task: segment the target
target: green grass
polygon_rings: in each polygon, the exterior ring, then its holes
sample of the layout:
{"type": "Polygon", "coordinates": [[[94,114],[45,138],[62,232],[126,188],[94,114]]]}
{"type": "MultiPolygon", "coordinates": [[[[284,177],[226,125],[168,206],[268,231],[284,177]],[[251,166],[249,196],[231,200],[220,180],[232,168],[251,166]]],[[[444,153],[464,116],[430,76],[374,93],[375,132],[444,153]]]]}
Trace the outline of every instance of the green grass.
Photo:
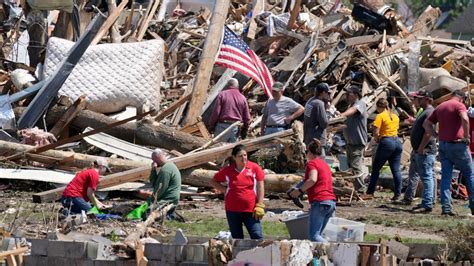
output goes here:
{"type": "MultiPolygon", "coordinates": [[[[401,238],[401,242],[404,243],[408,243],[427,244],[443,244],[446,242],[436,240],[428,239],[408,238],[401,238]]],[[[366,234],[364,237],[364,241],[369,242],[379,242],[380,239],[384,240],[388,240],[394,238],[387,235],[381,234],[366,234]]]]}
{"type": "MultiPolygon", "coordinates": [[[[229,231],[229,230],[226,218],[208,216],[196,215],[185,215],[186,222],[182,223],[175,221],[166,221],[164,225],[165,228],[174,232],[176,229],[181,228],[185,234],[195,236],[215,237],[221,231],[229,231]]],[[[284,223],[273,221],[262,221],[263,233],[265,238],[289,238],[288,232],[284,223]]],[[[243,231],[247,236],[246,230],[243,231]]]]}
{"type": "Polygon", "coordinates": [[[402,226],[413,229],[420,228],[428,229],[433,232],[446,231],[457,228],[460,225],[467,224],[469,221],[469,219],[461,219],[458,217],[445,217],[433,215],[419,215],[412,217],[401,216],[393,215],[367,215],[363,217],[363,222],[367,223],[378,224],[389,227],[402,226]]]}

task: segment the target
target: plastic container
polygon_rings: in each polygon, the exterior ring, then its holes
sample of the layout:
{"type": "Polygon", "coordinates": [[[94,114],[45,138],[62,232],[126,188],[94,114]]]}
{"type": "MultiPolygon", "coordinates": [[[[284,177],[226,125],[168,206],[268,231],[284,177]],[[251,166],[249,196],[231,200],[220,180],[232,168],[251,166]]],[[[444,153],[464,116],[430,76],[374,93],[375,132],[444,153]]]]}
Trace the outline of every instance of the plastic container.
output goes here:
{"type": "Polygon", "coordinates": [[[364,237],[365,224],[363,223],[353,221],[342,218],[333,217],[329,219],[329,220],[324,231],[323,230],[322,236],[329,241],[340,242],[362,242],[364,237]]]}
{"type": "Polygon", "coordinates": [[[299,239],[301,240],[308,239],[309,232],[308,229],[309,216],[308,213],[304,213],[296,216],[292,216],[282,221],[285,222],[285,223],[291,239],[299,239]]]}

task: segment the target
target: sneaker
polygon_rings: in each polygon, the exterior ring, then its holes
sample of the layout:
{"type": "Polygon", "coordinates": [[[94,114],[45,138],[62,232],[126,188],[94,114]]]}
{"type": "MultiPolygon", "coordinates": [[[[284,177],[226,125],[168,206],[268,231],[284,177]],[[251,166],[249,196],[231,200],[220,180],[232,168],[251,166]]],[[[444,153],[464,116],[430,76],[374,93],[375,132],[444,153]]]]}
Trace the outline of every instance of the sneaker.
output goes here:
{"type": "Polygon", "coordinates": [[[474,217],[474,209],[471,209],[471,215],[473,215],[474,217]]]}
{"type": "Polygon", "coordinates": [[[400,205],[410,206],[414,203],[413,202],[412,200],[405,199],[403,199],[397,203],[400,205]]]}
{"type": "Polygon", "coordinates": [[[364,200],[369,200],[374,199],[374,194],[372,194],[366,193],[368,194],[364,194],[360,195],[360,198],[364,200]]]}
{"type": "Polygon", "coordinates": [[[413,213],[430,213],[432,212],[432,208],[426,208],[421,206],[417,206],[418,207],[414,207],[412,210],[413,213]]]}
{"type": "Polygon", "coordinates": [[[442,211],[441,215],[444,216],[456,216],[456,214],[454,212],[450,211],[445,211],[447,212],[443,211],[442,211]]]}
{"type": "Polygon", "coordinates": [[[398,202],[400,197],[399,195],[396,195],[392,197],[391,200],[393,202],[398,202]]]}

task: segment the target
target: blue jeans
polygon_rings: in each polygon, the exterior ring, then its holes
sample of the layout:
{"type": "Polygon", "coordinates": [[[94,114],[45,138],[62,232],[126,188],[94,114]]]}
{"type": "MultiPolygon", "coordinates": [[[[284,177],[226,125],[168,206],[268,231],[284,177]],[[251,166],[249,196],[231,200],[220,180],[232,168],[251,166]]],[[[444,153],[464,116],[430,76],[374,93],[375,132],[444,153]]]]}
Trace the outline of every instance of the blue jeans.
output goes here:
{"type": "Polygon", "coordinates": [[[417,173],[419,174],[420,178],[423,183],[423,195],[421,205],[425,208],[433,208],[434,198],[434,192],[435,182],[433,173],[433,169],[435,160],[435,154],[415,154],[415,161],[417,173]]]}
{"type": "Polygon", "coordinates": [[[400,168],[400,164],[401,156],[403,148],[401,143],[398,137],[385,137],[380,140],[377,148],[374,160],[372,166],[372,171],[368,188],[367,193],[372,194],[375,192],[376,186],[380,173],[381,169],[388,160],[394,181],[395,191],[394,190],[395,197],[401,196],[402,182],[402,178],[400,168]]]}
{"type": "MultiPolygon", "coordinates": [[[[221,141],[224,142],[232,143],[237,142],[238,133],[239,129],[238,127],[234,127],[233,129],[228,132],[223,136],[222,135],[221,141]]],[[[214,136],[216,136],[223,132],[226,129],[232,125],[233,124],[225,123],[220,123],[220,122],[216,124],[216,127],[214,132],[214,136]]]]}
{"type": "Polygon", "coordinates": [[[226,211],[226,215],[230,231],[233,239],[243,239],[244,237],[242,225],[246,227],[251,239],[262,239],[263,237],[262,229],[260,221],[252,217],[253,213],[247,212],[236,212],[226,211]]]}
{"type": "Polygon", "coordinates": [[[286,129],[283,127],[266,127],[265,130],[265,135],[267,135],[283,131],[286,129]]]}
{"type": "Polygon", "coordinates": [[[330,217],[332,217],[335,210],[336,203],[333,199],[319,202],[317,201],[311,203],[311,208],[309,214],[309,239],[314,242],[318,242],[327,243],[328,241],[321,236],[321,234],[327,224],[330,217]]]}
{"type": "Polygon", "coordinates": [[[83,198],[79,197],[71,198],[62,197],[60,201],[64,208],[69,209],[71,214],[80,214],[83,209],[85,212],[89,211],[92,207],[90,203],[86,202],[83,198]]]}
{"type": "Polygon", "coordinates": [[[416,152],[417,151],[413,150],[410,155],[410,161],[408,177],[408,184],[406,190],[405,189],[404,199],[408,201],[412,201],[414,199],[420,177],[417,170],[415,155],[416,157],[416,152]]]}
{"type": "Polygon", "coordinates": [[[453,168],[459,169],[463,177],[465,178],[467,187],[469,194],[469,207],[474,211],[474,174],[472,158],[466,143],[449,143],[445,141],[440,141],[439,146],[439,151],[442,170],[441,185],[440,189],[442,209],[443,212],[451,212],[452,207],[451,202],[451,183],[453,168]]]}

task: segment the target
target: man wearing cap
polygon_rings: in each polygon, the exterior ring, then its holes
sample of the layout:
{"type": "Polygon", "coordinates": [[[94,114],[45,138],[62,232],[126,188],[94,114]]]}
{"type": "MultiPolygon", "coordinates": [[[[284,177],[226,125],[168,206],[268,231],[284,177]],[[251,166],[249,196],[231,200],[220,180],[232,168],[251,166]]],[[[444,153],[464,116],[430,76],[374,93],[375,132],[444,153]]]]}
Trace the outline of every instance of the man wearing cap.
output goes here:
{"type": "MultiPolygon", "coordinates": [[[[423,126],[428,134],[439,138],[439,151],[442,170],[441,185],[440,194],[441,192],[442,215],[455,216],[452,210],[451,197],[451,182],[453,167],[459,169],[461,173],[466,180],[467,188],[469,195],[469,206],[474,216],[474,173],[471,156],[468,147],[470,143],[469,128],[469,120],[466,107],[463,103],[466,96],[463,91],[457,90],[452,93],[452,98],[440,104],[424,122],[423,126]],[[434,125],[439,123],[439,132],[437,132],[434,125]]],[[[422,155],[425,151],[425,141],[423,141],[418,148],[418,153],[422,155]]]]}
{"type": "Polygon", "coordinates": [[[266,135],[282,131],[288,128],[294,120],[303,114],[304,110],[303,106],[297,103],[292,99],[283,95],[283,89],[284,85],[280,82],[275,82],[272,88],[272,98],[267,101],[263,110],[263,114],[261,124],[261,135],[266,135]]]}
{"type": "MultiPolygon", "coordinates": [[[[220,92],[215,101],[214,108],[209,123],[209,127],[210,131],[214,131],[214,135],[217,136],[234,123],[238,121],[242,122],[244,124],[240,129],[240,134],[243,140],[246,138],[249,124],[250,122],[250,114],[247,99],[240,92],[238,80],[232,77],[227,84],[227,88],[221,92],[220,92]]],[[[235,127],[225,134],[221,139],[221,141],[228,142],[236,142],[239,134],[239,127],[235,127]]]]}
{"type": "Polygon", "coordinates": [[[79,214],[83,211],[88,212],[92,207],[90,202],[99,209],[105,209],[109,207],[98,200],[95,195],[99,181],[99,176],[104,174],[109,170],[107,161],[102,158],[98,158],[94,163],[92,168],[87,169],[77,173],[64,190],[62,195],[61,202],[65,210],[64,214],[79,214]]]}
{"type": "Polygon", "coordinates": [[[316,138],[324,145],[326,138],[326,130],[328,123],[328,119],[326,109],[326,104],[329,99],[329,85],[326,83],[319,83],[314,89],[314,96],[309,99],[306,104],[304,108],[304,143],[307,145],[316,138]]]}
{"type": "MultiPolygon", "coordinates": [[[[153,161],[152,168],[149,178],[150,183],[153,185],[153,193],[149,193],[147,194],[150,206],[155,201],[157,207],[166,203],[172,203],[177,206],[180,198],[181,182],[181,175],[179,170],[173,162],[168,161],[166,155],[162,150],[157,148],[153,152],[151,157],[153,161]],[[160,167],[159,171],[157,173],[157,167],[160,167]]],[[[175,208],[172,208],[168,213],[168,217],[174,218],[174,212],[175,208]]]]}
{"type": "Polygon", "coordinates": [[[362,92],[360,87],[352,85],[346,90],[346,97],[350,107],[344,112],[341,115],[346,118],[346,128],[344,128],[343,132],[346,143],[346,149],[349,168],[352,168],[353,175],[357,176],[356,188],[361,191],[366,189],[363,179],[363,151],[367,143],[368,136],[367,131],[367,116],[368,118],[366,103],[361,100],[362,96],[362,92]]]}
{"type": "MultiPolygon", "coordinates": [[[[411,205],[415,196],[416,190],[418,186],[420,179],[419,175],[416,169],[416,158],[415,160],[416,151],[417,150],[413,149],[410,155],[410,162],[408,176],[408,184],[404,194],[404,198],[400,203],[404,205],[411,205]]],[[[414,106],[417,111],[414,117],[410,116],[405,120],[405,124],[413,126],[416,120],[423,112],[423,107],[420,106],[420,101],[418,97],[417,98],[418,92],[416,91],[408,93],[408,94],[414,106]]],[[[435,193],[434,197],[435,199],[436,195],[435,193]]]]}
{"type": "Polygon", "coordinates": [[[433,171],[435,159],[436,159],[437,148],[436,139],[428,133],[427,133],[423,127],[424,121],[430,116],[434,109],[432,105],[433,97],[431,93],[423,89],[418,91],[414,97],[416,97],[423,111],[416,119],[411,131],[410,139],[412,147],[415,152],[411,163],[415,164],[415,169],[420,178],[423,183],[423,195],[421,204],[418,206],[413,208],[413,211],[419,213],[427,213],[431,212],[434,204],[435,183],[433,171]],[[421,144],[424,148],[419,150],[421,144]]]}

